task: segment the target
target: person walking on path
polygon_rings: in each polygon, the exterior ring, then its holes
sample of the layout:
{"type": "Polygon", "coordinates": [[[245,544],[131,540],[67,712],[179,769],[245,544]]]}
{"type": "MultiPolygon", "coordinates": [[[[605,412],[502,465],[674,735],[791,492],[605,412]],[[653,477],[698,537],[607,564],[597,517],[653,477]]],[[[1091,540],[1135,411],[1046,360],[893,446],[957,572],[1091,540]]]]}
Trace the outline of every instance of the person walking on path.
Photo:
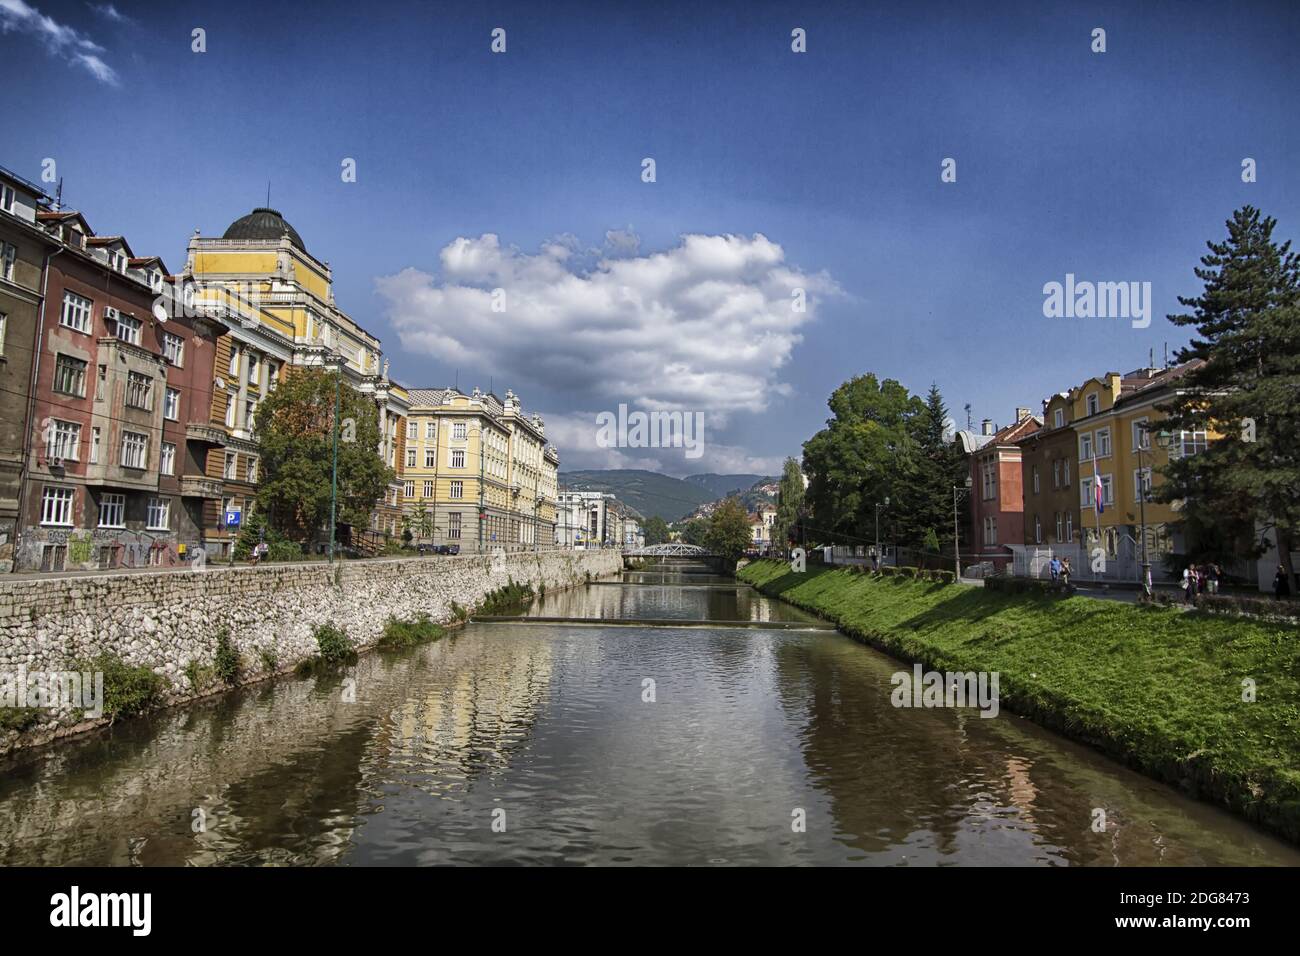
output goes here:
{"type": "Polygon", "coordinates": [[[1072,572],[1070,564],[1070,560],[1068,557],[1062,560],[1059,572],[1062,585],[1066,591],[1070,591],[1070,577],[1072,572]]]}
{"type": "Polygon", "coordinates": [[[1279,600],[1289,597],[1291,592],[1290,583],[1283,567],[1279,564],[1274,580],[1274,588],[1275,598],[1279,600]]]}
{"type": "Polygon", "coordinates": [[[1191,604],[1193,600],[1194,590],[1194,566],[1188,565],[1184,570],[1182,577],[1181,586],[1184,592],[1184,604],[1191,604]]]}
{"type": "Polygon", "coordinates": [[[1215,562],[1210,562],[1206,568],[1207,586],[1207,590],[1209,594],[1214,595],[1218,594],[1220,581],[1223,573],[1221,567],[1215,562]]]}
{"type": "Polygon", "coordinates": [[[1053,556],[1049,564],[1049,572],[1051,580],[1055,584],[1058,582],[1061,568],[1061,563],[1058,557],[1053,556]]]}

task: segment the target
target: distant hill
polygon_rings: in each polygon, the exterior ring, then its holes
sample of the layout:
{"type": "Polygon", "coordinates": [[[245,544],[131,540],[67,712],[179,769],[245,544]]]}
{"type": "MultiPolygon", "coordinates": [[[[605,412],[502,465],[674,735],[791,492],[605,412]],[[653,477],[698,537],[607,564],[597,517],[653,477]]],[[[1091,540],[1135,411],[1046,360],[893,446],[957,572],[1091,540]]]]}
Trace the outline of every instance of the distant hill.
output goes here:
{"type": "MultiPolygon", "coordinates": [[[[779,491],[780,479],[773,477],[760,477],[750,487],[743,489],[732,489],[729,493],[702,505],[688,517],[702,517],[707,518],[725,497],[737,497],[748,512],[754,513],[764,506],[776,507],[779,491]]],[[[718,478],[747,477],[751,476],[713,476],[718,478]]]]}
{"type": "Polygon", "coordinates": [[[612,493],[646,517],[658,516],[670,522],[689,514],[702,504],[713,500],[718,496],[699,484],[649,471],[635,469],[564,471],[559,476],[562,489],[597,491],[612,493]]]}
{"type": "Polygon", "coordinates": [[[706,473],[688,476],[683,480],[701,486],[707,490],[713,499],[724,498],[735,492],[746,491],[758,482],[765,480],[764,476],[756,474],[720,474],[706,473]]]}

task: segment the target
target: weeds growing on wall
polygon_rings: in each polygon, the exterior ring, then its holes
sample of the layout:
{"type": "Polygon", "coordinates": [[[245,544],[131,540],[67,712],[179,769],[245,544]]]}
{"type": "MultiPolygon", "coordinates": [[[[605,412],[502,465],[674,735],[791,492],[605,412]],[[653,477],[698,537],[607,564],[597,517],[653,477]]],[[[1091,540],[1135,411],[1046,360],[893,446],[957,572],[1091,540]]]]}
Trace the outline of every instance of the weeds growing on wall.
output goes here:
{"type": "Polygon", "coordinates": [[[445,631],[426,614],[421,613],[407,620],[400,620],[390,617],[386,623],[383,633],[376,646],[383,648],[405,648],[440,639],[445,631]]]}
{"type": "Polygon", "coordinates": [[[119,718],[137,715],[146,711],[161,703],[166,683],[165,679],[145,666],[130,666],[114,654],[105,653],[76,665],[76,670],[103,673],[104,696],[103,713],[112,722],[119,718]]]}
{"type": "Polygon", "coordinates": [[[480,603],[478,609],[480,613],[487,615],[503,614],[526,607],[535,599],[534,588],[529,584],[521,584],[510,580],[507,585],[489,592],[480,603]]]}
{"type": "Polygon", "coordinates": [[[222,628],[217,635],[217,645],[214,657],[214,670],[216,678],[228,686],[232,686],[237,682],[242,666],[242,659],[230,636],[228,628],[222,628]]]}

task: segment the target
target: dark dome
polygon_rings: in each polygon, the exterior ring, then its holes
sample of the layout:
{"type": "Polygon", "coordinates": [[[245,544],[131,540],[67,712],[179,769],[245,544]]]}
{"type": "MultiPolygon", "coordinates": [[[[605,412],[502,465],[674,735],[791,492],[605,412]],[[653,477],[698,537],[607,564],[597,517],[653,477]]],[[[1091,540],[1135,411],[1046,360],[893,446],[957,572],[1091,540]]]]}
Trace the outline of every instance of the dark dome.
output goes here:
{"type": "Polygon", "coordinates": [[[233,240],[277,240],[287,233],[293,245],[305,252],[305,246],[299,234],[283,217],[279,211],[264,207],[254,208],[251,213],[238,219],[227,228],[222,238],[233,240]]]}

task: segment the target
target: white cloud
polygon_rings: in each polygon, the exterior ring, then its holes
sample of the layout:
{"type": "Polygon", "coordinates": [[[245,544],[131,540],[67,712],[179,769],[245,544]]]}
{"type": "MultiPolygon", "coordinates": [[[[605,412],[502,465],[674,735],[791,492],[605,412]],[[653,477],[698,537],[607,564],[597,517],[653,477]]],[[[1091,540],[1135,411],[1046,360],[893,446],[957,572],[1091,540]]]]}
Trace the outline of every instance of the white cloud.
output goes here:
{"type": "Polygon", "coordinates": [[[86,3],[91,10],[101,17],[113,23],[126,24],[134,24],[134,20],[117,10],[115,6],[111,3],[107,4],[100,4],[86,3]]]}
{"type": "Polygon", "coordinates": [[[21,0],[0,0],[0,33],[20,32],[37,36],[51,54],[65,57],[69,63],[87,70],[99,81],[112,86],[118,85],[117,73],[97,55],[104,52],[104,48],[73,28],[58,22],[21,0]]]}
{"type": "Polygon", "coordinates": [[[496,234],[456,239],[441,250],[441,277],[411,267],[375,281],[404,349],[432,356],[449,367],[476,368],[521,390],[533,383],[569,395],[571,408],[615,409],[620,402],[644,410],[662,409],[704,412],[713,428],[723,427],[731,414],[763,412],[772,398],[789,392],[778,376],[800,338],[799,329],[815,316],[818,296],[841,295],[838,285],[825,273],[808,274],[786,263],[783,248],[761,235],[685,235],[672,249],[652,254],[636,254],[640,239],[626,231],[610,231],[605,254],[589,263],[572,236],[551,240],[534,255],[501,245],[496,234]],[[505,290],[505,312],[493,311],[493,289],[505,290]],[[794,309],[792,291],[805,289],[807,310],[794,309]]]}

